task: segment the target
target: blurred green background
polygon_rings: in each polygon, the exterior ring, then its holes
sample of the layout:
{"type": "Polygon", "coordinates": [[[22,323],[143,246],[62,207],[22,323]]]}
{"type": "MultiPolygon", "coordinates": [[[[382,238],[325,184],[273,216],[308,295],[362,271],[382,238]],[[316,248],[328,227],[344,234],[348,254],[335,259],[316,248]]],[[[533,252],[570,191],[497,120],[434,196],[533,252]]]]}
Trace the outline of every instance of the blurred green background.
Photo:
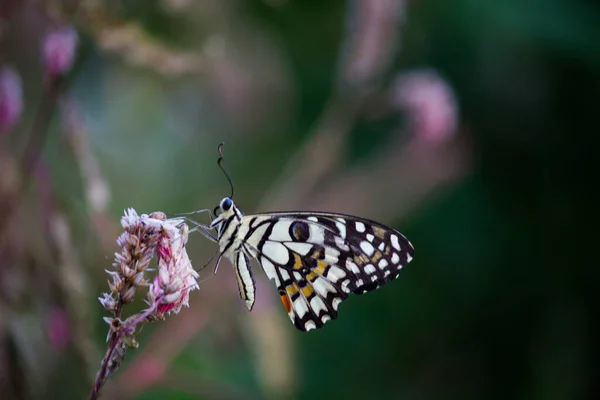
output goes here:
{"type": "MultiPolygon", "coordinates": [[[[416,256],[395,282],[365,296],[352,296],[341,305],[339,318],[319,330],[301,334],[289,321],[273,287],[256,264],[258,306],[249,314],[238,297],[233,270],[225,260],[214,277],[211,266],[201,271],[200,291],[192,293],[190,308],[144,328],[119,371],[109,379],[101,398],[171,399],[354,398],[441,399],[591,399],[600,396],[600,357],[597,164],[600,85],[600,5],[582,0],[436,1],[364,0],[342,1],[293,0],[35,1],[0,0],[0,64],[16,70],[22,80],[23,110],[14,126],[0,135],[2,242],[0,270],[0,398],[85,398],[105,351],[106,313],[95,299],[107,289],[105,269],[110,269],[123,210],[182,212],[214,207],[230,190],[216,163],[218,142],[225,142],[224,154],[234,182],[236,204],[247,213],[292,209],[338,211],[375,219],[402,231],[415,246],[416,256]],[[74,26],[79,38],[74,63],[59,82],[48,78],[48,62],[40,50],[49,33],[63,26],[74,26]]],[[[188,250],[194,266],[201,267],[217,248],[197,233],[191,235],[188,250]]],[[[144,308],[142,295],[129,312],[144,308]]]]}

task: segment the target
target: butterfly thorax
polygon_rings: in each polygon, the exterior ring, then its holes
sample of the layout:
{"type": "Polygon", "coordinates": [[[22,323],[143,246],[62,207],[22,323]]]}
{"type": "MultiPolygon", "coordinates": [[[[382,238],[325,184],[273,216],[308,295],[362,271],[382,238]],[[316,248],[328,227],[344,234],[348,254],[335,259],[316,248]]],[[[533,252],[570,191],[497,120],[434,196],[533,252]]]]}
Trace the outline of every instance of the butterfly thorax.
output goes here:
{"type": "Polygon", "coordinates": [[[243,215],[239,209],[233,204],[230,209],[221,212],[212,222],[210,226],[217,230],[217,237],[221,253],[229,258],[233,255],[234,251],[239,248],[240,244],[238,240],[236,240],[241,232],[243,215]]]}
{"type": "Polygon", "coordinates": [[[244,239],[249,230],[248,220],[228,197],[221,202],[220,208],[221,212],[212,222],[210,227],[217,229],[217,239],[219,244],[221,255],[226,257],[232,262],[237,279],[240,296],[245,302],[247,308],[251,310],[254,304],[255,298],[255,283],[250,263],[250,256],[254,256],[254,253],[250,251],[244,243],[244,239]]]}

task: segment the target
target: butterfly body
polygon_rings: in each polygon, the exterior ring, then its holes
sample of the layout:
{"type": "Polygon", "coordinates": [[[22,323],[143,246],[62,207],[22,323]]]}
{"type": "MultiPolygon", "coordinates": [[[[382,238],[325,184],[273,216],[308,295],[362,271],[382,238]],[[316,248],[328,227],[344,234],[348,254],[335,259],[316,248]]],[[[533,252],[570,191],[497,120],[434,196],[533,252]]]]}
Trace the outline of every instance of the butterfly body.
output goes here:
{"type": "Polygon", "coordinates": [[[328,321],[337,317],[338,305],[352,293],[361,294],[375,289],[396,278],[401,268],[413,259],[414,253],[413,246],[402,234],[391,228],[370,220],[342,214],[314,212],[279,212],[245,215],[238,209],[230,198],[226,196],[219,205],[220,212],[208,227],[217,231],[216,237],[210,237],[218,242],[221,254],[232,262],[237,278],[241,298],[245,301],[246,307],[251,310],[255,300],[255,285],[250,259],[256,259],[269,278],[277,286],[282,303],[295,326],[303,331],[321,327],[328,321]]]}

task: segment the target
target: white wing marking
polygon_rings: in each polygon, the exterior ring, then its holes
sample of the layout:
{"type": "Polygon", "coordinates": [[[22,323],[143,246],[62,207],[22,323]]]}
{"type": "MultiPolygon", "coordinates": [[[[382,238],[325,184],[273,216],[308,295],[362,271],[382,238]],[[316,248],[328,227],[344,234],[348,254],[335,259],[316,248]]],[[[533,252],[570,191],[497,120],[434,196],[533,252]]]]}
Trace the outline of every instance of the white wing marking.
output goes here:
{"type": "Polygon", "coordinates": [[[309,243],[301,242],[290,242],[288,241],[283,244],[291,250],[303,256],[307,255],[308,253],[311,249],[313,245],[309,243]]]}
{"type": "Polygon", "coordinates": [[[273,224],[273,228],[271,233],[269,236],[269,240],[281,242],[291,241],[292,237],[291,239],[289,232],[290,226],[293,222],[293,220],[285,219],[281,219],[283,220],[278,221],[273,224]]]}
{"type": "Polygon", "coordinates": [[[286,247],[282,244],[278,242],[270,241],[270,240],[265,242],[262,248],[262,252],[276,264],[284,265],[288,263],[289,257],[289,252],[286,247]]]}

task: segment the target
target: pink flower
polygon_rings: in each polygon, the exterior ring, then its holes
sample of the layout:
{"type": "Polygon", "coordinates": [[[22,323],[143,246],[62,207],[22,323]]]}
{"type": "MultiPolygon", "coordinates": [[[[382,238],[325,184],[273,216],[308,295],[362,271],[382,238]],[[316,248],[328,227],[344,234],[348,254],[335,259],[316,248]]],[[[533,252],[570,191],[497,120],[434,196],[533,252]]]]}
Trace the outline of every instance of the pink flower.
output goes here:
{"type": "Polygon", "coordinates": [[[70,26],[66,26],[52,31],[46,35],[43,45],[43,54],[46,73],[51,79],[58,77],[66,73],[71,69],[75,55],[78,38],[76,30],[70,26]]]}
{"type": "Polygon", "coordinates": [[[158,264],[158,272],[151,286],[149,293],[149,301],[152,306],[158,301],[157,310],[158,315],[162,316],[166,313],[171,312],[178,313],[183,306],[189,306],[189,294],[191,290],[198,289],[196,279],[199,275],[193,268],[185,248],[188,238],[188,226],[175,219],[164,221],[163,228],[163,233],[158,243],[156,252],[158,264]]]}
{"type": "Polygon", "coordinates": [[[458,113],[458,108],[454,93],[448,83],[432,70],[418,70],[400,74],[394,83],[391,95],[391,104],[407,112],[412,131],[422,139],[433,142],[441,142],[450,137],[455,133],[457,127],[458,113]]]}
{"type": "Polygon", "coordinates": [[[0,134],[11,129],[18,120],[22,112],[23,107],[22,92],[22,84],[21,79],[17,72],[12,69],[7,67],[0,68],[0,134]]]}

